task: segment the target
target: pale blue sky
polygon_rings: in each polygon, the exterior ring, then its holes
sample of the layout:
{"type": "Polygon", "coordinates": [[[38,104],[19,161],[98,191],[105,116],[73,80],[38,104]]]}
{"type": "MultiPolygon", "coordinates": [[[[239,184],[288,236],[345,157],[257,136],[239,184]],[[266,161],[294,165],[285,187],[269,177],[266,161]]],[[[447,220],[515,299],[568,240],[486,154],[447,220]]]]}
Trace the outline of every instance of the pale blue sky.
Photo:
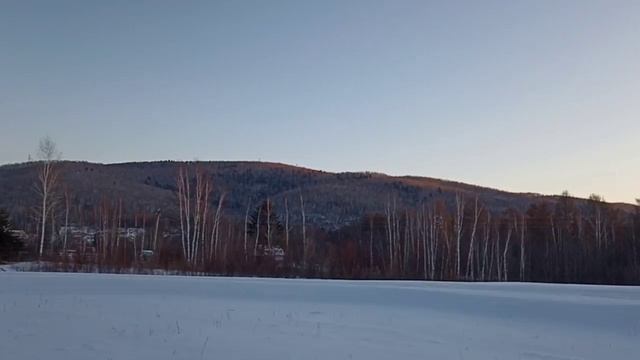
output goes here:
{"type": "Polygon", "coordinates": [[[633,201],[640,193],[640,1],[131,1],[0,1],[0,163],[24,161],[35,150],[39,137],[48,134],[57,141],[66,159],[112,162],[166,159],[189,160],[261,160],[283,162],[331,171],[373,170],[397,175],[410,174],[444,178],[515,191],[558,193],[565,189],[580,197],[597,192],[610,201],[633,201]]]}

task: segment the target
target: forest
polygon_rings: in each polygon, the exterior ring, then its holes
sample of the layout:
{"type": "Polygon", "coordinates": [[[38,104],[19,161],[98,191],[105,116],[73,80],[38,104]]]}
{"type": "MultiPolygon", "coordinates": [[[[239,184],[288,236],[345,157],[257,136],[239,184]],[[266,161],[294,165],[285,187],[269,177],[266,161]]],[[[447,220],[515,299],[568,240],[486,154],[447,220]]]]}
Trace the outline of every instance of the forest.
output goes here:
{"type": "Polygon", "coordinates": [[[596,194],[585,200],[573,198],[566,192],[552,201],[541,197],[524,209],[516,206],[498,210],[488,205],[478,194],[458,192],[448,198],[424,198],[411,207],[398,200],[397,194],[388,193],[382,211],[362,211],[356,219],[338,227],[330,228],[309,221],[308,191],[301,187],[276,200],[269,197],[246,199],[240,216],[225,211],[234,194],[218,191],[210,173],[196,162],[181,165],[173,177],[171,204],[163,209],[141,206],[132,207],[126,199],[108,193],[100,194],[98,203],[88,204],[65,181],[64,169],[58,160],[55,143],[46,141],[40,145],[42,157],[37,163],[38,177],[31,180],[38,196],[27,212],[3,211],[0,247],[3,260],[40,260],[48,270],[75,271],[134,272],[169,271],[194,274],[361,279],[406,279],[464,281],[518,281],[607,284],[640,284],[640,206],[631,211],[612,206],[596,194]]]}

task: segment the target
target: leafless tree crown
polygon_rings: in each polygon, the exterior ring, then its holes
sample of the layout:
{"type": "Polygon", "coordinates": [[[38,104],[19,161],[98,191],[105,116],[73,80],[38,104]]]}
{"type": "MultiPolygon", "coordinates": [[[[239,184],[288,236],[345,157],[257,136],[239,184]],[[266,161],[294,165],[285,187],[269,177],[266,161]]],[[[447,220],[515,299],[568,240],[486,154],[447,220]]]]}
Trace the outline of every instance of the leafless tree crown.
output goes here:
{"type": "Polygon", "coordinates": [[[48,135],[40,139],[37,153],[39,159],[48,162],[59,160],[61,157],[61,152],[57,148],[56,144],[48,135]]]}

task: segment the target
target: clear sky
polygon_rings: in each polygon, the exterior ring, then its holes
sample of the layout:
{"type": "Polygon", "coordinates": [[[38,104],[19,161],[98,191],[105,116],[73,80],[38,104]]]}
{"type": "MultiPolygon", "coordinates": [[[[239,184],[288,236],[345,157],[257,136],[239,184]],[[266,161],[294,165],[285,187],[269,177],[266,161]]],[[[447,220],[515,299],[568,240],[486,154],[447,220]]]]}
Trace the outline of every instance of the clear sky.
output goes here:
{"type": "Polygon", "coordinates": [[[34,152],[39,138],[48,134],[57,142],[65,158],[103,162],[173,159],[178,160],[254,160],[277,161],[331,171],[377,171],[397,175],[411,174],[450,179],[514,191],[529,191],[554,194],[566,189],[578,197],[598,192],[607,200],[632,202],[640,193],[640,1],[374,1],[261,1],[52,1],[0,0],[0,163],[21,162],[34,152]]]}

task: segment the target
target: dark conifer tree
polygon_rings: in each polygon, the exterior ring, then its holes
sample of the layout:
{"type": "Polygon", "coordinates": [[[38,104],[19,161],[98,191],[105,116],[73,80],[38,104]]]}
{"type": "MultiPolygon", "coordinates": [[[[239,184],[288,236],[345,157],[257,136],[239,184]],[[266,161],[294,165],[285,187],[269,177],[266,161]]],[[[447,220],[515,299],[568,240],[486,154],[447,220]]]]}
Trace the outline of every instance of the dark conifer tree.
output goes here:
{"type": "Polygon", "coordinates": [[[269,248],[282,246],[282,236],[284,228],[276,212],[273,202],[269,199],[264,201],[256,208],[251,216],[248,226],[248,234],[257,238],[258,247],[269,248]]]}
{"type": "Polygon", "coordinates": [[[4,210],[0,209],[0,261],[10,260],[16,257],[19,252],[23,249],[23,244],[11,231],[11,226],[8,215],[4,210]]]}

